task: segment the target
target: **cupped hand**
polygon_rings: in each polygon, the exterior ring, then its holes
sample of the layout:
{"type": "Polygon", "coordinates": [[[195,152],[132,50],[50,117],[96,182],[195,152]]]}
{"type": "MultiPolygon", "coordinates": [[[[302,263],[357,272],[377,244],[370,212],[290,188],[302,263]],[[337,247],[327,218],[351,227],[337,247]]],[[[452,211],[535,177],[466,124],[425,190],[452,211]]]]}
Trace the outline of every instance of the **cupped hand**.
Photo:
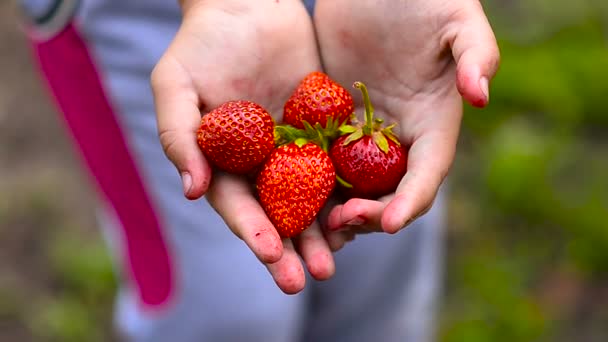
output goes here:
{"type": "Polygon", "coordinates": [[[282,240],[254,197],[250,186],[244,179],[217,173],[211,183],[212,169],[196,143],[196,131],[199,126],[201,115],[229,100],[245,99],[259,103],[278,118],[282,115],[283,105],[300,80],[308,73],[320,68],[319,60],[311,20],[301,2],[296,0],[254,2],[245,0],[188,0],[182,1],[183,17],[182,24],[173,41],[153,71],[151,81],[156,106],[159,137],[166,154],[181,174],[185,197],[196,199],[206,194],[209,202],[223,218],[234,234],[241,238],[267,268],[280,288],[287,293],[298,293],[305,285],[304,269],[297,254],[302,257],[311,275],[318,279],[328,279],[334,272],[334,262],[329,241],[342,239],[343,234],[323,235],[318,225],[314,225],[295,240],[282,240]]]}
{"type": "MultiPolygon", "coordinates": [[[[494,35],[478,0],[384,0],[378,1],[318,0],[314,15],[321,56],[326,71],[341,84],[349,87],[355,80],[367,84],[376,115],[384,117],[387,123],[397,122],[396,129],[402,142],[409,146],[408,168],[395,193],[376,200],[353,199],[332,208],[327,223],[330,230],[375,231],[395,233],[429,210],[453,162],[461,123],[463,98],[475,106],[484,107],[489,103],[489,83],[498,68],[499,52],[494,35]]],[[[357,113],[362,118],[361,95],[353,88],[354,97],[359,100],[357,113]]]]}

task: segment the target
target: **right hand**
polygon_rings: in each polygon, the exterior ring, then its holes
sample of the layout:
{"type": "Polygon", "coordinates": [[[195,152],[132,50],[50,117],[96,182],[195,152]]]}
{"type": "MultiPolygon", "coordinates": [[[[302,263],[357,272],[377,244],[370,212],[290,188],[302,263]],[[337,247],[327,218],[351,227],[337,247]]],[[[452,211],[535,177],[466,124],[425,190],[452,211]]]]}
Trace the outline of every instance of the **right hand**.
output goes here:
{"type": "Polygon", "coordinates": [[[309,72],[321,69],[311,20],[300,0],[266,1],[231,0],[186,0],[181,3],[183,11],[183,20],[179,31],[152,73],[151,82],[155,100],[160,141],[168,158],[173,162],[182,177],[185,197],[195,200],[206,194],[208,201],[223,218],[234,234],[243,240],[269,271],[280,288],[287,293],[295,293],[303,289],[305,282],[304,271],[298,253],[303,258],[311,275],[320,280],[330,278],[334,272],[334,260],[331,252],[344,243],[348,235],[333,232],[325,237],[316,223],[297,238],[282,240],[254,197],[249,184],[241,178],[217,173],[211,183],[212,169],[197,145],[196,134],[202,114],[229,100],[244,99],[259,103],[280,120],[283,105],[302,78],[309,72]]]}

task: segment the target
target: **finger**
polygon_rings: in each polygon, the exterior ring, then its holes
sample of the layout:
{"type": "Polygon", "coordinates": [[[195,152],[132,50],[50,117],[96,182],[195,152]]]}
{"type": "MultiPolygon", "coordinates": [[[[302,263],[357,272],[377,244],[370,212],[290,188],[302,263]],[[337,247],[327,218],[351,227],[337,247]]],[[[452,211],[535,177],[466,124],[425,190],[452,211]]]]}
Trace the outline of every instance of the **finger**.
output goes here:
{"type": "Polygon", "coordinates": [[[276,262],[267,264],[266,266],[279,288],[286,294],[295,294],[301,291],[305,286],[305,277],[304,270],[299,257],[295,249],[291,239],[283,239],[284,251],[281,258],[276,262]]]}
{"type": "Polygon", "coordinates": [[[329,246],[318,224],[319,223],[313,223],[313,225],[301,233],[298,237],[293,240],[306,265],[308,270],[312,277],[318,280],[328,280],[335,272],[335,263],[329,246]]]}
{"type": "Polygon", "coordinates": [[[336,211],[336,207],[342,208],[342,204],[338,204],[338,200],[334,198],[330,198],[327,205],[323,208],[319,216],[319,221],[323,235],[331,251],[335,252],[341,249],[348,241],[352,241],[356,233],[353,231],[348,230],[344,231],[331,231],[329,225],[329,219],[331,213],[336,211]]]}
{"type": "Polygon", "coordinates": [[[319,213],[317,220],[320,226],[322,231],[326,231],[330,228],[328,227],[329,221],[329,216],[332,210],[335,206],[342,205],[339,203],[341,203],[339,199],[333,196],[328,199],[328,200],[324,207],[323,207],[319,213]]]}
{"type": "Polygon", "coordinates": [[[335,205],[329,212],[327,216],[327,219],[326,230],[330,231],[334,231],[339,230],[342,226],[341,211],[342,213],[343,204],[338,204],[340,205],[335,205]]]}
{"type": "Polygon", "coordinates": [[[208,189],[211,179],[211,167],[204,157],[197,144],[196,133],[200,123],[201,117],[199,109],[199,98],[188,74],[178,62],[168,57],[163,57],[153,71],[151,77],[151,86],[153,91],[156,110],[159,138],[164,151],[169,160],[174,164],[181,176],[184,194],[188,199],[196,199],[203,195],[208,189]]]}
{"type": "Polygon", "coordinates": [[[328,230],[356,229],[358,227],[364,227],[370,231],[382,231],[381,222],[381,218],[386,204],[380,201],[369,200],[356,198],[352,198],[342,205],[335,206],[329,214],[328,219],[328,230]]]}
{"type": "Polygon", "coordinates": [[[447,38],[457,65],[457,86],[460,93],[468,102],[477,107],[485,107],[489,102],[489,81],[494,77],[499,65],[500,54],[494,34],[479,1],[462,2],[464,7],[453,18],[447,38]]]}
{"type": "Polygon", "coordinates": [[[351,231],[345,231],[332,232],[324,231],[325,240],[327,241],[329,247],[332,252],[336,252],[343,248],[347,242],[354,240],[356,233],[351,231]]]}
{"type": "Polygon", "coordinates": [[[274,263],[281,259],[283,252],[283,244],[279,235],[262,208],[253,196],[247,183],[243,180],[231,175],[217,173],[207,195],[208,201],[224,220],[233,233],[238,237],[242,239],[262,263],[274,263]]]}
{"type": "Polygon", "coordinates": [[[462,102],[454,89],[454,93],[440,100],[430,98],[418,109],[425,113],[432,112],[430,108],[441,113],[436,119],[427,122],[429,127],[420,127],[421,133],[412,143],[408,152],[407,172],[401,181],[393,197],[387,205],[382,214],[381,221],[382,229],[388,233],[395,233],[406,226],[428,209],[432,205],[440,186],[447,175],[454,159],[462,114],[462,102]]]}

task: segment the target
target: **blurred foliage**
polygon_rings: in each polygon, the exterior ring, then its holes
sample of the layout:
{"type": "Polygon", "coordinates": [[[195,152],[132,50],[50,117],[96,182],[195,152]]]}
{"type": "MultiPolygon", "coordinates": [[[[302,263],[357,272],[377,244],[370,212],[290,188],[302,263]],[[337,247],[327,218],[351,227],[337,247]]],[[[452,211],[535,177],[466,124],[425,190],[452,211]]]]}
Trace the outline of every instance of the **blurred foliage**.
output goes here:
{"type": "Polygon", "coordinates": [[[491,106],[482,110],[466,107],[463,129],[458,155],[450,180],[451,196],[448,272],[440,335],[441,341],[608,341],[608,310],[604,304],[608,301],[608,120],[608,107],[604,102],[608,94],[608,5],[603,1],[494,1],[484,2],[501,48],[501,68],[491,86],[491,106]]]}
{"type": "Polygon", "coordinates": [[[108,321],[112,314],[110,309],[115,293],[115,281],[114,270],[107,253],[105,246],[99,241],[94,242],[83,240],[72,235],[57,236],[56,241],[52,244],[49,253],[52,271],[57,279],[57,284],[62,290],[60,294],[43,305],[45,309],[34,316],[33,329],[38,335],[47,339],[69,342],[88,341],[107,341],[108,332],[113,329],[107,324],[99,324],[108,321]],[[77,250],[73,246],[80,246],[77,250]]]}
{"type": "Polygon", "coordinates": [[[54,183],[58,176],[59,171],[54,171],[49,175],[39,174],[39,178],[24,184],[16,180],[6,182],[7,186],[0,186],[0,193],[14,194],[10,200],[0,202],[0,216],[3,220],[0,231],[0,254],[5,255],[11,266],[0,273],[0,341],[59,341],[63,342],[98,341],[107,341],[112,335],[111,319],[113,298],[116,290],[116,278],[105,245],[99,237],[95,227],[80,215],[89,217],[92,213],[87,211],[76,214],[69,212],[81,209],[69,201],[79,199],[71,191],[54,183]],[[20,329],[27,332],[28,338],[15,335],[20,329]],[[61,192],[65,197],[59,202],[55,196],[61,192]]]}

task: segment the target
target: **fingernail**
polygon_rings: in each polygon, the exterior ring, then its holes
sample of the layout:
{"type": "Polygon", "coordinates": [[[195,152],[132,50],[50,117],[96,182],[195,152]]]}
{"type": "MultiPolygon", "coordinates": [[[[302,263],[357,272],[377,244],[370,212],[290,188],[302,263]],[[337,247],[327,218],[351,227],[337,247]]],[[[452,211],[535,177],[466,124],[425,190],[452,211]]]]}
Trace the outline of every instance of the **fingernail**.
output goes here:
{"type": "Polygon", "coordinates": [[[482,93],[484,94],[486,103],[490,102],[489,101],[489,83],[488,78],[484,76],[485,77],[481,77],[479,81],[479,86],[482,93]]]}
{"type": "Polygon", "coordinates": [[[359,226],[365,224],[366,221],[363,218],[359,217],[355,217],[349,221],[345,222],[345,225],[352,226],[359,226]]]}
{"type": "Polygon", "coordinates": [[[191,175],[187,172],[183,172],[181,175],[183,186],[184,195],[188,195],[191,189],[192,185],[192,179],[191,175]]]}

